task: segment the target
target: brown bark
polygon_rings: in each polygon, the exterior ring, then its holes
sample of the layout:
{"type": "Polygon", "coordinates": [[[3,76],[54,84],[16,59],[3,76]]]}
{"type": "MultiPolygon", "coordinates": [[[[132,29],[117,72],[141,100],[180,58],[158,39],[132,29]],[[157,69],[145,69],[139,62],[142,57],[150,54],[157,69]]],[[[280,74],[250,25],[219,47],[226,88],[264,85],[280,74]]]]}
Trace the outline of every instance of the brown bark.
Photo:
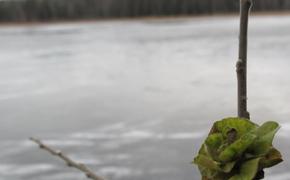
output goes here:
{"type": "Polygon", "coordinates": [[[239,59],[237,63],[236,71],[237,69],[238,89],[238,116],[244,118],[250,118],[250,114],[247,110],[247,49],[248,29],[248,18],[250,10],[252,5],[252,1],[250,0],[240,0],[240,26],[239,47],[239,59]]]}
{"type": "Polygon", "coordinates": [[[97,180],[105,180],[105,179],[97,175],[85,165],[81,163],[76,162],[69,157],[63,153],[59,151],[55,150],[42,142],[39,140],[35,138],[31,138],[29,139],[39,145],[40,148],[48,152],[52,155],[56,156],[61,159],[66,163],[68,167],[71,167],[77,169],[81,171],[85,174],[88,179],[97,180]]]}

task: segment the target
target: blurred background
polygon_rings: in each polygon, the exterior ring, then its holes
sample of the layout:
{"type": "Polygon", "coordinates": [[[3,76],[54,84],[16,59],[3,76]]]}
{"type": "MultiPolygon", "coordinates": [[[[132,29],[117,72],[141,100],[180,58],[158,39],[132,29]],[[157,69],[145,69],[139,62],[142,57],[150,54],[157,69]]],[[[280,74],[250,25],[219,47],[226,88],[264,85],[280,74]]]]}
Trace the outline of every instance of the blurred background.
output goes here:
{"type": "MultiPolygon", "coordinates": [[[[0,176],[0,180],[82,180],[86,179],[82,173],[66,167],[61,161],[38,149],[36,145],[27,139],[31,136],[42,139],[45,143],[63,151],[77,161],[85,163],[98,174],[112,180],[199,180],[200,176],[196,168],[190,164],[214,121],[227,117],[236,116],[236,82],[235,65],[238,53],[239,5],[238,0],[0,0],[0,176]]],[[[284,163],[266,171],[266,180],[290,180],[289,140],[290,126],[290,95],[290,60],[290,0],[255,0],[249,27],[249,87],[249,109],[253,121],[259,124],[268,120],[277,120],[282,126],[275,141],[275,146],[283,152],[284,163]]]]}
{"type": "MultiPolygon", "coordinates": [[[[238,11],[239,7],[239,0],[0,0],[0,21],[7,22],[15,21],[19,22],[36,21],[68,20],[91,19],[140,17],[141,16],[165,16],[188,15],[213,14],[224,13],[233,13],[238,11]]],[[[255,0],[254,11],[286,11],[290,9],[290,0],[255,0]]]]}

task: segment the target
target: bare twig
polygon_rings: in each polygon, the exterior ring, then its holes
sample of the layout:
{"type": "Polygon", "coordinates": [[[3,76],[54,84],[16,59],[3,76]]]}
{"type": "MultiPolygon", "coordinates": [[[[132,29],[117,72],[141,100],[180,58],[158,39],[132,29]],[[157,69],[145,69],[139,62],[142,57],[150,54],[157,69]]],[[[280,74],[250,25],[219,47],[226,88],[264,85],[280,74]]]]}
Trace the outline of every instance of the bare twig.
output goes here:
{"type": "Polygon", "coordinates": [[[237,63],[237,68],[238,88],[238,116],[241,117],[250,119],[250,115],[247,109],[247,49],[248,29],[248,20],[249,14],[252,4],[252,0],[240,0],[240,27],[239,48],[239,59],[237,63]]]}
{"type": "Polygon", "coordinates": [[[78,163],[74,161],[70,158],[64,154],[60,151],[55,150],[52,148],[43,143],[39,140],[35,138],[31,138],[29,139],[39,145],[40,149],[42,149],[48,152],[53,155],[58,157],[64,161],[67,165],[69,167],[75,168],[83,172],[87,177],[87,178],[95,180],[103,180],[105,179],[97,175],[88,168],[88,167],[81,163],[78,163]]]}

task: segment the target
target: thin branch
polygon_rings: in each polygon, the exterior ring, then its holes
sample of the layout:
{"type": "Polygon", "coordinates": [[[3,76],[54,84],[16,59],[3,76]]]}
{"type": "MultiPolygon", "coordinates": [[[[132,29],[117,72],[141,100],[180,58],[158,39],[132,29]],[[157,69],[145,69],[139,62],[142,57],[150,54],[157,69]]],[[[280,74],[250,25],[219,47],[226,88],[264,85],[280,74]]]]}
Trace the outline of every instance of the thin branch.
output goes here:
{"type": "Polygon", "coordinates": [[[40,149],[42,149],[48,152],[52,155],[56,156],[61,159],[66,163],[68,167],[71,167],[79,170],[83,172],[87,177],[88,178],[94,180],[103,180],[105,179],[97,175],[86,166],[84,164],[75,162],[75,161],[70,158],[64,154],[60,151],[55,150],[52,148],[43,143],[39,140],[35,138],[31,138],[29,139],[39,145],[40,149]]]}
{"type": "Polygon", "coordinates": [[[237,63],[236,72],[237,70],[238,86],[238,116],[241,117],[250,119],[250,115],[247,109],[247,50],[248,30],[248,19],[250,10],[252,6],[252,0],[240,0],[240,26],[239,47],[239,59],[237,63]]]}

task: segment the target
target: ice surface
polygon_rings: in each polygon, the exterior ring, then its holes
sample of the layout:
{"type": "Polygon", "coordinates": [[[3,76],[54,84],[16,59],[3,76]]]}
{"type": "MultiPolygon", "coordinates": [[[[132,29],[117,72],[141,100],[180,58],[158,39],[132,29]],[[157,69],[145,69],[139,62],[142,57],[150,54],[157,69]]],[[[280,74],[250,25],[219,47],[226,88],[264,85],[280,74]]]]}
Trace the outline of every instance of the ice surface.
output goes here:
{"type": "MultiPolygon", "coordinates": [[[[199,179],[199,173],[190,163],[213,121],[236,114],[236,85],[235,64],[237,59],[238,29],[238,17],[209,17],[205,18],[163,19],[127,21],[110,21],[106,22],[39,25],[0,27],[0,141],[0,180],[62,180],[85,179],[83,175],[64,166],[61,162],[41,151],[33,144],[26,140],[30,136],[40,137],[48,144],[67,153],[77,160],[86,163],[98,173],[111,179],[122,180],[186,180],[199,179]]],[[[290,16],[260,16],[251,18],[249,38],[249,108],[252,120],[258,123],[269,120],[278,120],[282,126],[275,143],[284,155],[285,162],[267,172],[266,180],[287,180],[290,162],[289,150],[290,110],[289,105],[290,80],[290,16]]]]}

